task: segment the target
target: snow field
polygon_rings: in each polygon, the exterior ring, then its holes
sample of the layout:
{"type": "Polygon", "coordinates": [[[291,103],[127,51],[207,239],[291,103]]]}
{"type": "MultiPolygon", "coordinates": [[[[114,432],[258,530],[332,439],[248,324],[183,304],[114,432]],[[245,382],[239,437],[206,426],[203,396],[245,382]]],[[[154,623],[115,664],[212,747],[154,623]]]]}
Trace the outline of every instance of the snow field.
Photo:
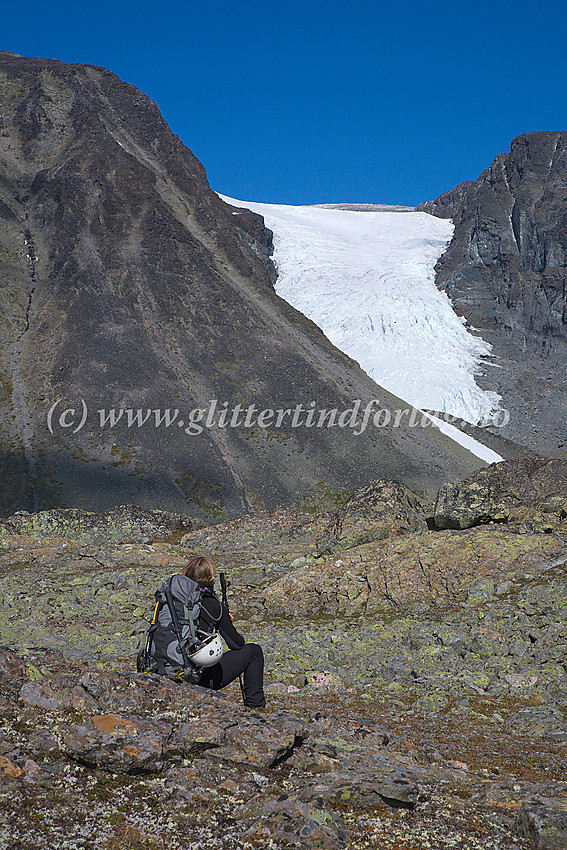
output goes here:
{"type": "MultiPolygon", "coordinates": [[[[378,384],[419,409],[445,412],[475,425],[491,417],[499,408],[499,395],[482,390],[474,380],[484,358],[490,355],[490,346],[468,330],[452,308],[449,298],[434,285],[434,267],[454,232],[452,222],[419,212],[385,211],[366,212],[314,207],[299,207],[239,201],[224,197],[233,206],[247,208],[261,214],[274,234],[274,261],[278,270],[276,292],[320,327],[331,342],[357,362],[378,384]]],[[[500,456],[464,435],[454,427],[440,421],[440,429],[489,462],[500,460],[500,456]]]]}

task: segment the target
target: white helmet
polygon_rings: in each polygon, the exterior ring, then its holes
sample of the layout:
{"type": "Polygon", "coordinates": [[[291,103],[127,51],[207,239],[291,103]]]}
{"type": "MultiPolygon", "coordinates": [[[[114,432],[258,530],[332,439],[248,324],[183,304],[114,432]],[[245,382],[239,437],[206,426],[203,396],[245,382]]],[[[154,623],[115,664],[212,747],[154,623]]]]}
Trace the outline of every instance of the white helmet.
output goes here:
{"type": "Polygon", "coordinates": [[[199,649],[189,655],[189,659],[196,667],[210,667],[217,663],[223,655],[224,650],[219,633],[213,635],[202,643],[199,649]]]}

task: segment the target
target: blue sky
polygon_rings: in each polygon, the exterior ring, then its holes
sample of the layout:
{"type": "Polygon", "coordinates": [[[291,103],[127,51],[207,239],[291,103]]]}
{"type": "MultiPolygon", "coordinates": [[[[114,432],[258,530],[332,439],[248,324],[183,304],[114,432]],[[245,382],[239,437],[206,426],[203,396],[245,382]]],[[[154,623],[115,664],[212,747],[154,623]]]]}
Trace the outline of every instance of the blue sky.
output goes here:
{"type": "Polygon", "coordinates": [[[567,64],[564,59],[567,6],[558,0],[449,2],[333,2],[251,0],[242,2],[139,2],[98,0],[97,4],[29,0],[25,5],[4,7],[0,50],[102,65],[147,93],[156,102],[172,128],[205,165],[213,189],[240,199],[282,203],[308,203],[342,201],[411,204],[434,197],[465,179],[474,179],[519,133],[567,128],[567,64]]]}

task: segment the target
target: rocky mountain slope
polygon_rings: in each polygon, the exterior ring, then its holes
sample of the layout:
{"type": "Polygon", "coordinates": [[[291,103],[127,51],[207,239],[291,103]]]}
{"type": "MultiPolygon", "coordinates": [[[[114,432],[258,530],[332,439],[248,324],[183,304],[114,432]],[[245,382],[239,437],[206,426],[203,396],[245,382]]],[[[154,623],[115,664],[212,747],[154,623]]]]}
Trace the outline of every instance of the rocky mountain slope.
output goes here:
{"type": "Polygon", "coordinates": [[[17,517],[0,525],[0,820],[0,844],[11,850],[48,847],[110,850],[202,847],[241,850],[314,846],[350,850],[414,850],[418,847],[509,850],[563,850],[567,843],[567,619],[567,474],[563,461],[531,458],[505,462],[442,490],[435,503],[425,504],[396,481],[378,481],[353,493],[338,511],[322,513],[285,509],[185,532],[182,517],[115,511],[97,517],[72,511],[17,517]],[[238,629],[265,649],[267,709],[261,713],[244,710],[237,682],[219,694],[134,671],[136,645],[152,610],[154,589],[196,553],[208,553],[232,581],[229,591],[238,629]],[[453,526],[435,530],[436,517],[454,519],[453,526]]]}
{"type": "Polygon", "coordinates": [[[2,466],[1,511],[62,506],[103,510],[124,502],[220,518],[292,501],[316,489],[335,492],[364,483],[376,476],[395,477],[424,492],[478,467],[479,461],[430,428],[371,428],[356,436],[351,428],[293,427],[290,420],[296,405],[341,411],[374,398],[390,409],[400,405],[327,341],[318,328],[274,294],[270,234],[257,214],[230,208],[210,190],[203,167],[168,128],[154,102],[103,68],[0,54],[0,450],[2,466]],[[237,404],[244,409],[289,411],[281,427],[254,419],[237,427],[218,427],[219,411],[229,410],[231,419],[237,404]],[[196,417],[210,413],[215,399],[211,428],[194,421],[196,417]]]}
{"type": "Polygon", "coordinates": [[[478,383],[499,393],[511,415],[511,421],[503,432],[504,436],[548,455],[564,450],[567,413],[567,131],[533,133],[520,136],[513,141],[509,153],[500,154],[476,181],[465,183],[418,208],[439,216],[452,218],[455,225],[453,239],[437,266],[437,284],[447,291],[456,309],[493,346],[494,366],[488,365],[478,383]]]}

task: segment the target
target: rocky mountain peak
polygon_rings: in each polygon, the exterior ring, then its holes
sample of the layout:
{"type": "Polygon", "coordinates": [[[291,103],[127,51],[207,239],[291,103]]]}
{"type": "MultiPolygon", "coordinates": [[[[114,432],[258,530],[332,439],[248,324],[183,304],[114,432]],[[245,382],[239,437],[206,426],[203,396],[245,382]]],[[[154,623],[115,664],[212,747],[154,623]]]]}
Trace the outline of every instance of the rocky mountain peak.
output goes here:
{"type": "Polygon", "coordinates": [[[291,502],[315,489],[337,491],[371,481],[378,472],[425,491],[480,464],[440,435],[402,429],[353,435],[352,429],[292,427],[289,416],[281,429],[239,421],[236,408],[293,412],[297,405],[341,411],[374,398],[389,406],[397,403],[325,339],[317,327],[275,295],[270,233],[259,215],[229,207],[210,189],[203,166],[171,131],[151,99],[103,68],[6,55],[0,56],[0,304],[0,435],[3,476],[2,510],[72,507],[100,511],[121,503],[193,513],[212,519],[291,502]]]}
{"type": "Polygon", "coordinates": [[[497,369],[489,369],[484,384],[499,392],[512,415],[506,436],[545,454],[556,453],[564,446],[567,325],[567,207],[565,202],[567,183],[567,131],[550,131],[524,134],[513,140],[509,153],[499,154],[476,181],[464,183],[418,208],[435,215],[454,218],[455,226],[453,240],[437,266],[437,284],[448,292],[457,310],[493,347],[497,369]]]}

